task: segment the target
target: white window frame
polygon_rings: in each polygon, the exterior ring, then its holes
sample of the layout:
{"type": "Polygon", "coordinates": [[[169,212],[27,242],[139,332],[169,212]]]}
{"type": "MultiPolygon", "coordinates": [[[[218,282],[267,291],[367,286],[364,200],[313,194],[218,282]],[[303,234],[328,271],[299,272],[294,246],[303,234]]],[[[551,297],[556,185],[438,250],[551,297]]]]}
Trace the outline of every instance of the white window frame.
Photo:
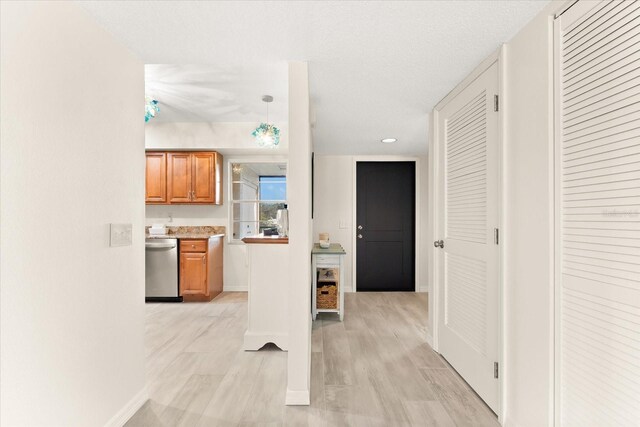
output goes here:
{"type": "MultiPolygon", "coordinates": [[[[233,208],[235,201],[233,197],[233,175],[232,164],[263,164],[267,163],[280,164],[285,164],[287,167],[287,173],[289,168],[287,158],[282,156],[275,156],[261,157],[257,156],[255,157],[240,157],[230,158],[226,160],[227,183],[228,205],[228,223],[229,231],[227,234],[227,240],[229,244],[244,244],[241,239],[236,239],[233,237],[234,223],[233,208]]],[[[258,200],[243,200],[242,202],[259,204],[261,202],[286,203],[288,202],[279,200],[275,201],[267,200],[258,200]]],[[[287,174],[285,174],[285,179],[287,178],[287,174]]],[[[259,193],[259,186],[257,190],[259,193]]]]}

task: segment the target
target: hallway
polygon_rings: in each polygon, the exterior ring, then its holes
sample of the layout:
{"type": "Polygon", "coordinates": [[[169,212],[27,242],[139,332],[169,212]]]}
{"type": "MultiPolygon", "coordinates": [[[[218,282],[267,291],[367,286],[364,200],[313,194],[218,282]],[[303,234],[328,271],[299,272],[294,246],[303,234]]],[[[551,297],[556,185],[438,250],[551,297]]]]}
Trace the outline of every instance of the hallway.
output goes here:
{"type": "Polygon", "coordinates": [[[345,425],[370,426],[412,425],[419,426],[498,426],[496,417],[445,362],[424,342],[427,320],[427,295],[423,293],[349,293],[345,295],[346,315],[343,323],[328,315],[321,315],[313,325],[311,407],[284,406],[287,354],[271,346],[258,352],[242,352],[242,342],[247,310],[245,293],[225,293],[211,302],[203,304],[146,304],[146,340],[147,380],[151,399],[128,421],[127,426],[224,426],[270,424],[275,425],[314,425],[322,426],[345,425]]]}

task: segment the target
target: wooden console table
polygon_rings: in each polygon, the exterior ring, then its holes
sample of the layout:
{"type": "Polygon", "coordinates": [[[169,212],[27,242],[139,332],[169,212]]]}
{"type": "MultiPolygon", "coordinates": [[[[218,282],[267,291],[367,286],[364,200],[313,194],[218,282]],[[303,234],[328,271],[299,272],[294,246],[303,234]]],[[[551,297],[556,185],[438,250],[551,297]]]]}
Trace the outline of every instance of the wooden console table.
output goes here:
{"type": "Polygon", "coordinates": [[[319,244],[315,244],[312,253],[312,312],[313,320],[316,320],[317,313],[327,312],[339,314],[339,317],[342,322],[344,315],[344,275],[343,260],[346,253],[340,244],[333,243],[326,249],[320,248],[319,244]],[[318,285],[320,284],[322,289],[322,283],[326,283],[332,286],[336,286],[336,306],[329,308],[318,308],[318,297],[317,292],[330,292],[328,291],[319,290],[318,285]]]}

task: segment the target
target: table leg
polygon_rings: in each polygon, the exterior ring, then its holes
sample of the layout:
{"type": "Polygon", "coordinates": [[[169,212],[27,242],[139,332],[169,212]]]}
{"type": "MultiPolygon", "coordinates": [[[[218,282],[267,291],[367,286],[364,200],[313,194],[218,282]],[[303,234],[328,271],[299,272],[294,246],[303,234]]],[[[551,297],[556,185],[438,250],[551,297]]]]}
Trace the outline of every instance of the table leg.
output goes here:
{"type": "Polygon", "coordinates": [[[312,297],[312,301],[311,305],[312,317],[313,321],[315,321],[317,316],[317,307],[316,294],[317,282],[316,284],[317,278],[316,267],[315,256],[312,256],[312,278],[311,282],[312,290],[311,288],[312,297]]]}
{"type": "Polygon", "coordinates": [[[344,315],[344,277],[343,258],[342,254],[339,258],[339,273],[340,277],[339,282],[340,287],[339,290],[339,296],[340,302],[339,313],[340,321],[343,321],[344,315]]]}

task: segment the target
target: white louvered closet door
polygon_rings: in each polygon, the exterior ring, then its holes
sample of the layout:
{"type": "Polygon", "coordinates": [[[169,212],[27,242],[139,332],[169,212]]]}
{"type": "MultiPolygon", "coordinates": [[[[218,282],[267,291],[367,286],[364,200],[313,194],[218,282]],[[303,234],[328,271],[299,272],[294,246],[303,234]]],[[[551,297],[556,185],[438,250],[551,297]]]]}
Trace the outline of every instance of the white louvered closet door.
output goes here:
{"type": "Polygon", "coordinates": [[[494,230],[498,225],[498,113],[494,111],[494,97],[498,92],[498,67],[495,63],[438,111],[438,127],[441,135],[438,142],[439,169],[444,174],[439,190],[439,235],[444,240],[443,248],[437,249],[439,269],[438,350],[495,412],[499,412],[499,382],[494,376],[494,363],[498,361],[498,247],[494,241],[494,230]]]}
{"type": "Polygon", "coordinates": [[[579,1],[557,18],[555,25],[556,55],[556,97],[559,107],[556,113],[556,244],[558,260],[556,278],[556,424],[566,427],[581,426],[640,426],[640,1],[611,1],[593,2],[579,1]]]}

